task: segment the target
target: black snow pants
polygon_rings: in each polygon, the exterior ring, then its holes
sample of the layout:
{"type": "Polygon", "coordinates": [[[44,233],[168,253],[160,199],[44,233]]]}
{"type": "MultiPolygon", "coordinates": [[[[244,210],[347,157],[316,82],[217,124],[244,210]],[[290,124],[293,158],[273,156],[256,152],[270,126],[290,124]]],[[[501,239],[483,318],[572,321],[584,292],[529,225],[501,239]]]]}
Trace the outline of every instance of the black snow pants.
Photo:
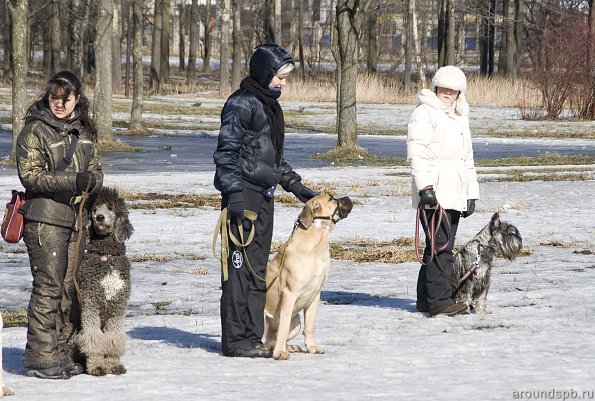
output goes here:
{"type": "Polygon", "coordinates": [[[32,292],[28,309],[28,327],[24,363],[25,367],[32,369],[42,369],[69,363],[71,356],[70,347],[68,343],[73,333],[80,323],[80,310],[74,287],[74,277],[75,267],[81,260],[85,249],[86,235],[84,231],[79,248],[78,257],[74,257],[78,232],[69,228],[27,220],[24,227],[24,241],[27,247],[33,280],[32,292]]]}
{"type": "MultiPolygon", "coordinates": [[[[261,341],[264,330],[264,312],[266,291],[265,274],[270,252],[273,230],[274,206],[274,199],[254,190],[245,188],[243,194],[245,209],[253,211],[258,215],[254,222],[247,219],[243,220],[244,240],[248,238],[253,223],[255,232],[252,242],[245,248],[245,252],[229,241],[228,270],[228,280],[224,282],[222,277],[222,294],[220,302],[220,307],[222,331],[222,350],[224,355],[236,349],[253,346],[257,342],[261,341]]],[[[231,227],[232,233],[239,239],[238,226],[232,217],[231,227]]],[[[222,201],[222,208],[226,208],[228,200],[224,195],[222,201]]]]}
{"type": "MultiPolygon", "coordinates": [[[[429,264],[421,266],[419,273],[417,284],[417,309],[420,311],[427,311],[432,315],[437,313],[452,303],[453,287],[450,280],[454,278],[454,260],[453,251],[456,234],[460,218],[460,212],[455,210],[445,210],[449,220],[448,223],[443,216],[442,223],[435,234],[435,241],[434,248],[438,249],[447,244],[444,250],[438,252],[429,264]]],[[[426,237],[424,256],[424,263],[431,259],[431,245],[426,224],[420,215],[420,218],[426,237]]],[[[426,209],[427,220],[430,225],[431,220],[437,209],[426,209]]]]}

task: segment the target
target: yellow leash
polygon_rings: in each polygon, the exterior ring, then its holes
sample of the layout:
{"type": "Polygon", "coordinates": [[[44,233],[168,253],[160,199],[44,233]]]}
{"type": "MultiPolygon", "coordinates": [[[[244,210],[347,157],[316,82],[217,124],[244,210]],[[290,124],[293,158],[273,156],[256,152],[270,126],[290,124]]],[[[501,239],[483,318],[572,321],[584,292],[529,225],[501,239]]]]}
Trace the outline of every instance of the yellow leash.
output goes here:
{"type": "Polygon", "coordinates": [[[245,249],[253,240],[255,231],[254,223],[257,218],[257,214],[249,210],[244,211],[245,218],[251,221],[251,229],[248,238],[244,242],[244,237],[242,224],[242,220],[238,218],[236,219],[239,235],[239,239],[231,232],[231,216],[225,207],[221,212],[216,225],[213,240],[213,254],[217,258],[216,247],[218,237],[221,236],[221,252],[220,257],[223,276],[223,281],[227,281],[229,277],[228,264],[228,260],[229,250],[228,246],[229,240],[237,247],[242,249],[247,266],[257,280],[266,281],[253,270],[247,257],[245,249]]]}
{"type": "Polygon", "coordinates": [[[78,301],[82,306],[83,300],[81,296],[81,292],[77,277],[78,268],[81,263],[84,256],[79,260],[79,251],[83,234],[84,227],[83,226],[82,215],[88,195],[88,190],[89,184],[87,184],[87,187],[82,194],[82,198],[79,204],[78,214],[77,219],[77,224],[78,228],[77,239],[75,245],[75,256],[76,262],[73,269],[73,277],[74,285],[78,301]]]}

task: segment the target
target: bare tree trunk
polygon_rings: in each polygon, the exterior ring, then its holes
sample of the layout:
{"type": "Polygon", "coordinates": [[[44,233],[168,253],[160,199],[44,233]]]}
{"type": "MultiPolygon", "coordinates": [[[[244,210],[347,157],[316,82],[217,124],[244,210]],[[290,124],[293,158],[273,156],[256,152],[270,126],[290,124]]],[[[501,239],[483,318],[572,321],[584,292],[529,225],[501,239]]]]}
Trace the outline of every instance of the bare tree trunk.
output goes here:
{"type": "MultiPolygon", "coordinates": [[[[187,84],[194,84],[196,80],[196,59],[199,36],[198,27],[199,20],[198,13],[198,0],[192,0],[190,12],[189,47],[189,54],[187,70],[187,84]]],[[[205,25],[205,32],[207,28],[205,25]]]]}
{"type": "Polygon", "coordinates": [[[130,90],[130,59],[132,46],[133,26],[133,7],[132,0],[129,0],[128,4],[127,15],[122,17],[126,19],[126,41],[125,60],[124,83],[124,91],[125,97],[129,98],[130,90]]]}
{"type": "Polygon", "coordinates": [[[211,26],[211,0],[206,0],[205,9],[205,19],[204,26],[205,24],[204,41],[203,66],[203,70],[208,71],[210,62],[211,52],[211,33],[212,35],[211,26]]]}
{"type": "Polygon", "coordinates": [[[456,34],[455,15],[454,5],[452,0],[447,0],[447,37],[446,41],[447,43],[446,55],[445,61],[446,65],[455,65],[456,38],[456,34]]]}
{"type": "Polygon", "coordinates": [[[97,12],[96,33],[96,75],[94,105],[94,119],[97,125],[98,137],[99,142],[113,142],[112,125],[112,35],[113,26],[112,21],[114,5],[114,0],[98,0],[97,4],[98,8],[97,12]]]}
{"type": "Polygon", "coordinates": [[[179,68],[180,72],[184,71],[185,67],[185,18],[185,7],[183,3],[179,3],[179,50],[179,68]]]}
{"type": "Polygon", "coordinates": [[[28,69],[27,56],[28,6],[28,0],[18,0],[14,1],[7,1],[6,4],[12,18],[12,46],[11,50],[12,106],[12,143],[11,147],[10,160],[15,161],[16,140],[20,132],[24,126],[24,118],[27,108],[27,95],[26,78],[28,69]]]}
{"type": "Polygon", "coordinates": [[[70,40],[70,59],[68,68],[73,72],[84,82],[85,78],[84,47],[84,34],[86,26],[83,25],[84,9],[81,0],[70,0],[70,22],[69,26],[70,40]]]}
{"type": "Polygon", "coordinates": [[[505,68],[506,74],[509,78],[516,79],[515,59],[517,53],[516,49],[516,45],[517,41],[515,35],[515,4],[514,0],[508,0],[508,5],[506,27],[507,32],[506,39],[506,43],[505,68]]]}
{"type": "Polygon", "coordinates": [[[298,47],[299,51],[300,73],[301,81],[305,81],[306,78],[305,73],[305,65],[303,45],[303,30],[304,8],[304,3],[303,5],[304,0],[298,0],[299,2],[298,30],[298,47]]]}
{"type": "Polygon", "coordinates": [[[274,0],[264,0],[263,3],[262,15],[263,23],[263,28],[264,34],[263,43],[275,43],[275,11],[274,0]]]}
{"type": "Polygon", "coordinates": [[[455,64],[456,35],[453,0],[442,0],[440,10],[438,27],[439,33],[439,66],[451,65],[455,64]]]}
{"type": "Polygon", "coordinates": [[[373,9],[368,15],[368,40],[367,63],[367,71],[370,73],[374,73],[377,71],[378,55],[377,30],[377,19],[378,13],[376,9],[373,9]]]}
{"type": "Polygon", "coordinates": [[[8,10],[8,2],[0,1],[0,5],[3,17],[4,26],[6,34],[3,37],[3,47],[4,51],[3,66],[3,80],[6,82],[10,81],[11,71],[11,54],[12,34],[12,27],[11,14],[8,10]]]}
{"type": "Polygon", "coordinates": [[[61,26],[59,18],[60,12],[58,2],[52,2],[50,10],[51,13],[49,25],[50,35],[50,61],[48,67],[48,77],[51,77],[61,69],[61,50],[62,48],[60,34],[60,26],[61,26]]]}
{"type": "Polygon", "coordinates": [[[94,66],[94,59],[95,55],[94,50],[94,46],[95,36],[94,29],[90,29],[91,25],[90,20],[91,7],[90,0],[84,0],[83,11],[83,27],[84,25],[83,45],[85,72],[85,76],[89,74],[94,66]]]}
{"type": "Polygon", "coordinates": [[[438,41],[438,66],[441,67],[445,65],[446,61],[446,46],[447,24],[447,0],[440,0],[439,4],[438,27],[438,35],[437,33],[438,41]]]}
{"type": "Polygon", "coordinates": [[[282,47],[282,0],[274,0],[274,23],[275,43],[282,47]]]}
{"type": "MultiPolygon", "coordinates": [[[[514,71],[515,77],[518,77],[522,61],[522,48],[523,28],[523,24],[525,16],[525,9],[524,11],[525,4],[524,0],[515,0],[515,19],[514,24],[515,46],[516,51],[515,58],[514,71]]],[[[593,40],[591,43],[594,44],[593,40]]]]}
{"type": "Polygon", "coordinates": [[[412,12],[411,7],[415,0],[407,0],[407,8],[404,14],[405,15],[404,22],[404,36],[403,34],[405,40],[403,44],[404,52],[404,56],[405,62],[404,67],[403,84],[405,93],[410,93],[412,85],[411,86],[412,63],[412,12]]]}
{"type": "Polygon", "coordinates": [[[113,33],[112,36],[112,91],[120,91],[122,88],[122,64],[121,60],[122,56],[121,46],[122,28],[121,21],[122,5],[122,1],[115,0],[114,3],[112,26],[113,33]]]}
{"type": "Polygon", "coordinates": [[[336,6],[335,35],[333,54],[337,67],[336,74],[337,96],[336,105],[337,109],[336,124],[336,130],[338,138],[337,147],[357,147],[357,108],[356,95],[357,67],[358,31],[361,27],[362,17],[365,13],[369,1],[362,4],[359,0],[338,0],[336,6]]]}
{"type": "Polygon", "coordinates": [[[51,18],[43,21],[42,33],[43,37],[41,38],[42,42],[42,69],[45,76],[49,76],[50,72],[51,58],[51,39],[50,24],[51,18]]]}
{"type": "Polygon", "coordinates": [[[488,4],[489,0],[483,0],[480,6],[481,28],[481,35],[479,39],[480,57],[480,75],[488,75],[488,51],[489,29],[489,8],[488,4]]]}
{"type": "Polygon", "coordinates": [[[488,28],[489,26],[488,43],[488,73],[490,76],[494,74],[495,56],[495,18],[496,4],[496,0],[490,0],[489,17],[489,21],[488,28]]]}
{"type": "Polygon", "coordinates": [[[494,39],[495,29],[494,25],[495,13],[495,0],[485,0],[482,4],[482,19],[483,23],[482,32],[482,36],[480,42],[480,49],[481,53],[480,64],[480,73],[489,76],[493,75],[494,71],[494,39]]]}
{"type": "Polygon", "coordinates": [[[239,87],[242,76],[242,70],[241,65],[242,57],[241,59],[242,51],[242,41],[241,20],[240,13],[242,9],[242,0],[232,0],[232,17],[233,21],[232,44],[232,59],[231,82],[231,87],[235,88],[239,87]]]}
{"type": "Polygon", "coordinates": [[[166,83],[169,82],[169,66],[170,44],[170,8],[171,0],[162,0],[162,17],[161,44],[160,58],[161,80],[162,83],[166,83]]]}
{"type": "Polygon", "coordinates": [[[161,46],[162,14],[162,0],[155,0],[154,14],[153,19],[152,46],[150,70],[150,85],[154,92],[159,92],[161,83],[161,58],[160,54],[161,50],[161,46]]]}
{"type": "Polygon", "coordinates": [[[229,91],[229,58],[230,36],[230,12],[231,0],[222,0],[221,5],[221,33],[220,56],[220,86],[219,91],[221,97],[226,97],[229,91]]]}
{"type": "Polygon", "coordinates": [[[417,22],[418,24],[417,11],[417,5],[416,0],[410,0],[411,24],[412,40],[414,47],[416,69],[418,76],[418,82],[421,88],[425,88],[426,84],[425,69],[421,57],[421,46],[420,41],[418,35],[417,22]]]}
{"type": "Polygon", "coordinates": [[[133,132],[142,132],[146,131],[142,120],[143,104],[143,80],[142,57],[142,43],[143,27],[142,0],[132,0],[133,24],[133,30],[134,42],[132,47],[133,69],[133,94],[129,130],[133,132]]]}

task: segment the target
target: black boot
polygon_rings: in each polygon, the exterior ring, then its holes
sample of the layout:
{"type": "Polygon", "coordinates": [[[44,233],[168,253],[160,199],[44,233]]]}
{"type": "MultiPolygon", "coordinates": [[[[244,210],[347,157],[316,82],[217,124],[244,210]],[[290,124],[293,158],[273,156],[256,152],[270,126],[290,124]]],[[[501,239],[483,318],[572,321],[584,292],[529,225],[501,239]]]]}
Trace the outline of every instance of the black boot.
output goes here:
{"type": "Polygon", "coordinates": [[[260,358],[272,358],[272,352],[265,347],[262,343],[257,344],[229,349],[224,354],[225,356],[234,357],[260,358]]]}
{"type": "Polygon", "coordinates": [[[73,376],[69,370],[68,371],[66,366],[61,365],[53,367],[40,369],[30,369],[26,372],[28,377],[35,377],[45,379],[69,379],[73,376]]]}

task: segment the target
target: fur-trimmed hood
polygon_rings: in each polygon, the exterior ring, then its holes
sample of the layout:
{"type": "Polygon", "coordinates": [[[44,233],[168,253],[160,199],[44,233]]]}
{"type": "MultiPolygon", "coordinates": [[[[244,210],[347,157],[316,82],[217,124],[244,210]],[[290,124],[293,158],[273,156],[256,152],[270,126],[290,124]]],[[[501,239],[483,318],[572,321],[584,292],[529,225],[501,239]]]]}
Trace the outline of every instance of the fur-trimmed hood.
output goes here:
{"type": "Polygon", "coordinates": [[[466,100],[464,93],[460,92],[459,96],[452,106],[450,106],[442,101],[437,97],[436,93],[431,90],[427,89],[422,89],[418,95],[417,99],[418,101],[418,105],[424,104],[430,106],[435,109],[443,111],[448,114],[451,113],[457,116],[469,116],[469,105],[466,100]]]}

